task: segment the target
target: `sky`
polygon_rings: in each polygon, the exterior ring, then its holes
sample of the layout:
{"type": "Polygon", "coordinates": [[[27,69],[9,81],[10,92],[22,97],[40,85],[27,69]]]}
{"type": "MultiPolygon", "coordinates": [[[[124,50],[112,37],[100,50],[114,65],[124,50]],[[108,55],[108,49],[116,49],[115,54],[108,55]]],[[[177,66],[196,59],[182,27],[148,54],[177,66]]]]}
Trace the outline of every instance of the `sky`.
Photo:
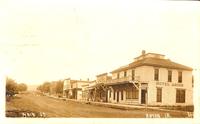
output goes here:
{"type": "Polygon", "coordinates": [[[87,0],[83,2],[81,1],[49,0],[48,2],[37,0],[2,0],[0,4],[0,64],[1,74],[11,77],[17,81],[29,84],[40,84],[46,81],[58,80],[68,78],[85,80],[88,78],[93,81],[96,75],[114,70],[119,67],[131,63],[135,57],[140,55],[142,50],[146,50],[146,52],[150,52],[162,54],[173,61],[189,66],[195,69],[199,69],[200,59],[200,39],[199,35],[200,31],[200,26],[199,5],[193,2],[176,2],[172,1],[152,2],[140,2],[134,3],[130,1],[123,2],[119,0],[107,1],[91,1],[87,0]]]}

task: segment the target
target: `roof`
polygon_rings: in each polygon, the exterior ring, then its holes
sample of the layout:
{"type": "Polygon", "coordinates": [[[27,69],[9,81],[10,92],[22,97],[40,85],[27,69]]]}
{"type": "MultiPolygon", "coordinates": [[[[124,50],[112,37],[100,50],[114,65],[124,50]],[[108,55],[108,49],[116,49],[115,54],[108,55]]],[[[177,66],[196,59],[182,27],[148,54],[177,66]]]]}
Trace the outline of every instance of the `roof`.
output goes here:
{"type": "Polygon", "coordinates": [[[120,71],[126,70],[130,68],[129,65],[124,65],[126,66],[122,66],[117,69],[116,69],[109,73],[114,73],[120,71]]]}
{"type": "Polygon", "coordinates": [[[79,80],[70,80],[70,83],[75,83],[80,82],[85,83],[89,83],[89,81],[79,80]]]}
{"type": "Polygon", "coordinates": [[[103,73],[103,74],[96,75],[96,77],[98,77],[102,76],[107,75],[107,73],[103,73]]]}
{"type": "Polygon", "coordinates": [[[166,55],[155,53],[146,53],[146,54],[138,56],[139,57],[133,58],[135,59],[139,58],[143,56],[147,56],[151,54],[152,56],[152,54],[155,55],[163,56],[164,57],[166,55]]]}
{"type": "Polygon", "coordinates": [[[187,70],[191,71],[194,70],[190,67],[174,62],[168,59],[164,59],[149,57],[150,58],[146,58],[136,61],[135,61],[131,63],[126,67],[122,67],[115,70],[110,73],[113,73],[125,70],[132,68],[138,67],[141,66],[149,66],[160,67],[172,69],[176,69],[187,70]]]}

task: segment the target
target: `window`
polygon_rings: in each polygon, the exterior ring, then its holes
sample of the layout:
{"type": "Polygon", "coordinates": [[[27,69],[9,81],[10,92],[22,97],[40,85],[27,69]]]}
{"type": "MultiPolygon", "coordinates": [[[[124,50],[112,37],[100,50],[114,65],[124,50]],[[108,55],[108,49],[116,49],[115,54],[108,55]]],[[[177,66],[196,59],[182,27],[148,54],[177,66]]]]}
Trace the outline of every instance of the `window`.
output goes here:
{"type": "Polygon", "coordinates": [[[113,90],[114,95],[113,93],[113,98],[115,101],[115,91],[113,90]]]}
{"type": "Polygon", "coordinates": [[[162,102],[162,88],[157,88],[157,102],[162,102]]]}
{"type": "Polygon", "coordinates": [[[192,76],[192,87],[194,87],[194,76],[192,76]]]}
{"type": "Polygon", "coordinates": [[[132,70],[132,80],[135,80],[135,70],[132,70]]]}
{"type": "Polygon", "coordinates": [[[176,92],[176,103],[185,103],[185,90],[181,89],[177,89],[176,92]]]}
{"type": "Polygon", "coordinates": [[[119,79],[119,73],[117,73],[117,79],[119,79]]]}
{"type": "Polygon", "coordinates": [[[158,81],[159,79],[159,69],[154,69],[154,80],[158,81]]]}
{"type": "Polygon", "coordinates": [[[178,73],[178,83],[181,83],[182,81],[182,72],[180,70],[178,73]]]}
{"type": "Polygon", "coordinates": [[[127,75],[127,72],[125,70],[124,72],[124,77],[128,76],[127,75]]]}
{"type": "Polygon", "coordinates": [[[172,82],[172,71],[170,70],[168,70],[168,82],[172,82]]]}
{"type": "Polygon", "coordinates": [[[139,93],[139,91],[135,88],[132,87],[126,90],[126,99],[138,99],[139,93]]]}
{"type": "Polygon", "coordinates": [[[123,100],[123,89],[121,92],[121,100],[123,100]]]}

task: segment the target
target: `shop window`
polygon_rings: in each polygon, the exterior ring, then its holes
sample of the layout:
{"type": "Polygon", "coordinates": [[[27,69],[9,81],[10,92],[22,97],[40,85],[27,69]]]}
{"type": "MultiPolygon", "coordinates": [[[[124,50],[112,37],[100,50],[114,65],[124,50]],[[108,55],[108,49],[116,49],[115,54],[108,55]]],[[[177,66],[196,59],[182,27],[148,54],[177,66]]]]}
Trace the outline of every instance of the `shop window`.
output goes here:
{"type": "Polygon", "coordinates": [[[124,77],[128,76],[127,75],[127,71],[124,71],[124,77]]]}
{"type": "Polygon", "coordinates": [[[119,77],[119,73],[117,73],[117,79],[119,79],[120,75],[119,77]]]}
{"type": "Polygon", "coordinates": [[[181,89],[177,89],[176,92],[176,103],[185,103],[185,90],[181,89]]]}
{"type": "Polygon", "coordinates": [[[123,100],[123,89],[121,92],[121,100],[123,100]]]}
{"type": "Polygon", "coordinates": [[[138,99],[139,93],[139,91],[135,88],[131,87],[133,88],[128,88],[126,91],[126,99],[138,99]]]}

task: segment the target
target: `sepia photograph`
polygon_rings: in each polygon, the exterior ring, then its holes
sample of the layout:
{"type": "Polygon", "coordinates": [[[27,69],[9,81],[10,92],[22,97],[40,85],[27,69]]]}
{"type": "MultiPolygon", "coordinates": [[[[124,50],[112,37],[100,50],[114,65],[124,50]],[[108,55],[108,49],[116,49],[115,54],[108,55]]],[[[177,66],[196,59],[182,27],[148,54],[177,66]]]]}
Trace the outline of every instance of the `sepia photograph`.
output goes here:
{"type": "Polygon", "coordinates": [[[80,0],[71,1],[59,0],[42,1],[36,0],[4,0],[0,2],[0,58],[1,90],[1,116],[5,123],[33,123],[37,121],[44,123],[85,123],[157,123],[192,123],[196,124],[200,118],[200,97],[198,92],[200,87],[199,79],[200,65],[200,3],[197,1],[158,1],[154,2],[146,1],[138,2],[117,0],[105,1],[80,0]]]}

